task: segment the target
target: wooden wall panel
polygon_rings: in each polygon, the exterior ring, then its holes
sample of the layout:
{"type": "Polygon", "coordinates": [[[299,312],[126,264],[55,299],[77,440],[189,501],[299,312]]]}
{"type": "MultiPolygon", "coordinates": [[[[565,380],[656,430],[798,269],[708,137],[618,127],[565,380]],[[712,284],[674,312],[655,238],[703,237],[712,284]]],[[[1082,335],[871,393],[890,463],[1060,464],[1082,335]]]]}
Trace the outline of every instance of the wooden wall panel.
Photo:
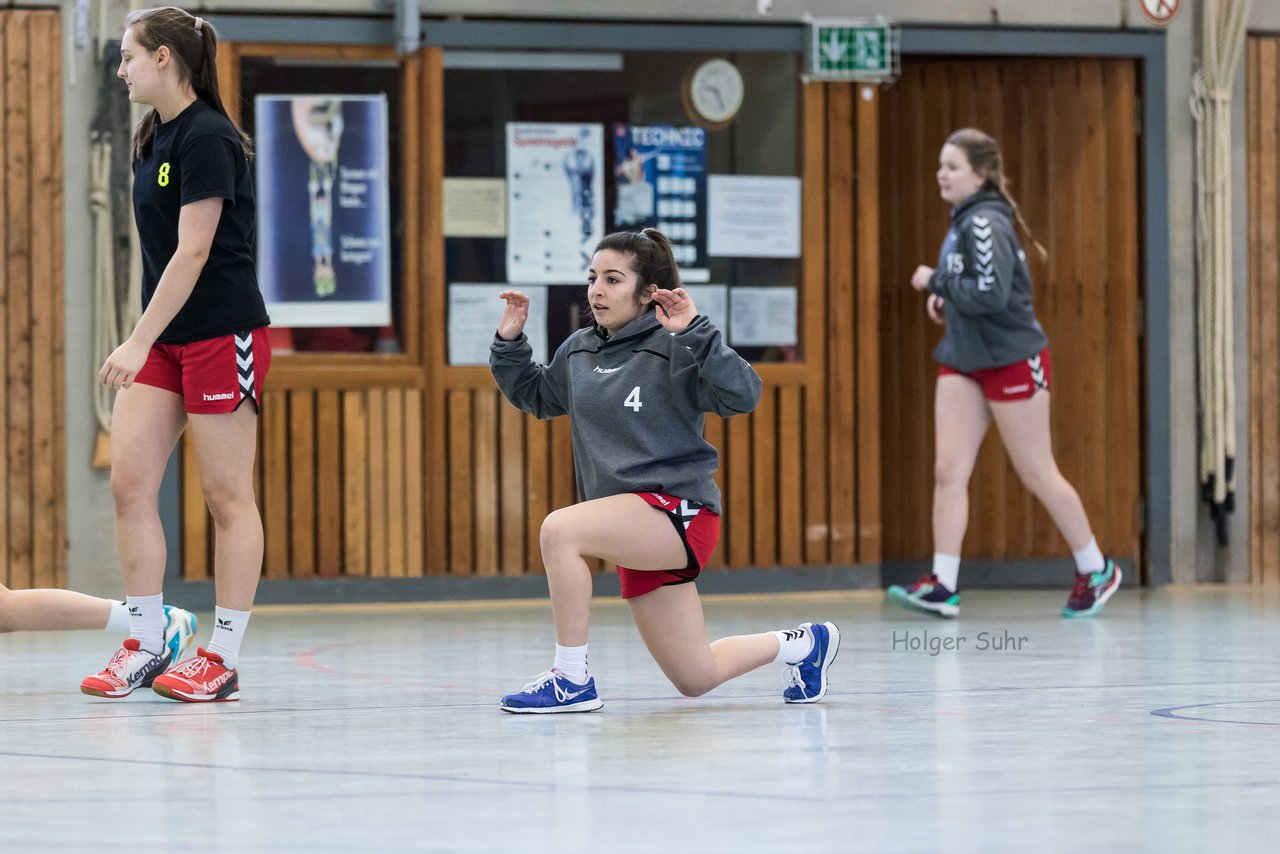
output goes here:
{"type": "MultiPolygon", "coordinates": [[[[1026,241],[1035,289],[1037,312],[1050,338],[1054,370],[1052,428],[1059,466],[1081,495],[1101,546],[1112,555],[1140,558],[1141,400],[1137,181],[1136,72],[1129,60],[1016,60],[907,60],[900,80],[884,94],[881,123],[881,386],[883,390],[880,420],[885,557],[925,559],[932,553],[930,530],[936,365],[929,356],[942,332],[925,318],[924,299],[907,285],[916,264],[934,265],[947,225],[947,207],[938,197],[934,175],[939,147],[951,129],[980,126],[1002,140],[1013,195],[1020,200],[1032,230],[1049,251],[1049,262],[1042,263],[1026,241]]],[[[1019,483],[993,430],[984,444],[970,488],[970,523],[963,554],[983,558],[1062,556],[1067,548],[1048,516],[1019,483]]]]}
{"type": "Polygon", "coordinates": [[[1255,583],[1280,584],[1280,364],[1280,38],[1249,37],[1246,58],[1248,192],[1249,278],[1250,419],[1249,432],[1250,451],[1249,496],[1251,511],[1251,578],[1255,583]]]}
{"type": "Polygon", "coordinates": [[[5,253],[0,262],[0,376],[5,384],[0,399],[0,423],[5,430],[0,453],[0,554],[4,559],[0,583],[16,588],[64,586],[66,579],[63,282],[62,118],[61,27],[58,12],[0,10],[0,138],[5,142],[0,157],[0,243],[5,253]]]}

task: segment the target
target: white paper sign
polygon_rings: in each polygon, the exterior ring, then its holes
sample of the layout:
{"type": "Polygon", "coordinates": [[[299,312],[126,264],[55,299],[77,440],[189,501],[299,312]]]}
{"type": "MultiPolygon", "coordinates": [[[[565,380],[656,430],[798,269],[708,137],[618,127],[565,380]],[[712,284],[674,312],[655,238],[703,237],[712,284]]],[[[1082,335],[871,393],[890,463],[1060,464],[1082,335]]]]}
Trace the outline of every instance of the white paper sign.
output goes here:
{"type": "Polygon", "coordinates": [[[734,347],[757,346],[784,346],[797,344],[797,289],[788,287],[736,287],[731,291],[730,308],[730,326],[729,343],[734,347]]]}
{"type": "MultiPolygon", "coordinates": [[[[450,365],[488,365],[490,347],[506,304],[497,295],[514,286],[500,283],[468,283],[449,285],[448,324],[448,360],[450,365]]],[[[518,288],[530,298],[529,317],[524,329],[533,351],[532,360],[540,364],[546,364],[548,360],[546,331],[547,287],[523,285],[518,288]]]]}
{"type": "Polygon", "coordinates": [[[708,255],[723,257],[759,257],[798,258],[801,252],[801,183],[799,178],[711,175],[708,180],[708,255]]]}
{"type": "Polygon", "coordinates": [[[506,182],[500,178],[445,178],[443,188],[443,232],[445,237],[505,237],[507,233],[506,224],[506,182]]]}
{"type": "Polygon", "coordinates": [[[699,315],[707,317],[725,336],[727,341],[729,315],[728,306],[728,286],[718,284],[707,284],[691,285],[687,284],[683,285],[693,301],[699,315]]]}
{"type": "Polygon", "coordinates": [[[507,278],[512,282],[562,283],[582,281],[596,243],[604,236],[603,125],[583,124],[510,123],[506,125],[507,141],[508,228],[507,241],[507,278]]]}

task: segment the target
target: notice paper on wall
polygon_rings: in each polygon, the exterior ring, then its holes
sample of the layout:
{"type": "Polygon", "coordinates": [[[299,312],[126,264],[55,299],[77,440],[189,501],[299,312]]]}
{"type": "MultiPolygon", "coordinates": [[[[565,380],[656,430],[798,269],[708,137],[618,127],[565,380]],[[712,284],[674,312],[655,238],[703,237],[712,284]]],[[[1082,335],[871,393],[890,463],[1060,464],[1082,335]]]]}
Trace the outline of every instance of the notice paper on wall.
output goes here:
{"type": "Polygon", "coordinates": [[[708,179],[708,254],[717,257],[752,257],[799,258],[801,251],[801,183],[798,178],[782,177],[711,175],[708,179]]]}
{"type": "Polygon", "coordinates": [[[698,314],[707,318],[727,337],[729,317],[728,304],[728,286],[720,284],[702,284],[692,285],[684,283],[685,290],[693,301],[698,314]]]}
{"type": "Polygon", "coordinates": [[[448,362],[451,366],[468,365],[488,365],[490,347],[506,304],[498,295],[507,289],[518,289],[530,298],[529,316],[524,331],[533,350],[532,360],[540,364],[547,364],[547,287],[538,285],[513,285],[501,283],[456,283],[448,287],[448,362]]]}
{"type": "Polygon", "coordinates": [[[500,178],[445,178],[443,188],[443,232],[445,237],[474,237],[501,238],[506,236],[506,181],[500,178]]]}
{"type": "Polygon", "coordinates": [[[796,288],[784,287],[734,287],[731,293],[729,343],[734,347],[757,346],[787,346],[797,344],[797,316],[798,296],[796,288]]]}

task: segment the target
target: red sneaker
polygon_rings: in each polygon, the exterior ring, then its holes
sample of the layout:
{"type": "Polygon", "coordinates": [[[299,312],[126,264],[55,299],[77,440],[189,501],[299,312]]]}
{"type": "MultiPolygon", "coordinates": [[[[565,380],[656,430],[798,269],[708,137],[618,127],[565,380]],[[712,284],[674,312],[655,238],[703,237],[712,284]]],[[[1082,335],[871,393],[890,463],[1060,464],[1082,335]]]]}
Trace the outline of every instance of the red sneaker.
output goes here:
{"type": "Polygon", "coordinates": [[[170,664],[170,650],[166,647],[161,654],[153,654],[141,649],[137,639],[128,638],[113,656],[106,668],[93,676],[86,677],[81,684],[81,691],[86,694],[113,699],[128,696],[134,689],[151,686],[170,664]]]}
{"type": "Polygon", "coordinates": [[[215,702],[238,701],[239,697],[237,670],[226,668],[219,654],[198,647],[197,655],[187,660],[169,672],[155,678],[152,683],[153,689],[163,697],[186,702],[215,702]]]}

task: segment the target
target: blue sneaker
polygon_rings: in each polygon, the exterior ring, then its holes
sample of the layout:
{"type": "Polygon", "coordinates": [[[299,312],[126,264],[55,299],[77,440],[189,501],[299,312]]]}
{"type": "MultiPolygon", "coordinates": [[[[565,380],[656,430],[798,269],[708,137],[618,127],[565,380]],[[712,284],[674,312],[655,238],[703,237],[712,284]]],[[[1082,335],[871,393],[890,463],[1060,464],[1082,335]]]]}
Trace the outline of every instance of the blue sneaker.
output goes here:
{"type": "Polygon", "coordinates": [[[166,625],[164,637],[165,644],[168,655],[166,670],[176,665],[182,654],[193,642],[197,629],[198,621],[195,615],[183,609],[174,606],[166,605],[164,611],[166,618],[166,625]]]}
{"type": "Polygon", "coordinates": [[[1062,610],[1062,616],[1069,618],[1086,617],[1098,613],[1118,588],[1122,577],[1121,569],[1110,559],[1106,559],[1102,570],[1084,575],[1077,574],[1075,584],[1066,605],[1062,610]]]}
{"type": "Polygon", "coordinates": [[[499,707],[508,713],[539,714],[573,712],[590,712],[602,708],[603,703],[598,697],[593,677],[589,677],[584,685],[575,684],[553,669],[539,675],[524,687],[520,693],[504,696],[499,707]]]}
{"type": "Polygon", "coordinates": [[[822,623],[802,623],[800,628],[810,631],[814,639],[813,648],[805,659],[789,667],[787,674],[788,685],[783,694],[786,703],[815,703],[824,697],[828,686],[827,671],[837,654],[840,642],[840,633],[834,623],[822,623]]]}

